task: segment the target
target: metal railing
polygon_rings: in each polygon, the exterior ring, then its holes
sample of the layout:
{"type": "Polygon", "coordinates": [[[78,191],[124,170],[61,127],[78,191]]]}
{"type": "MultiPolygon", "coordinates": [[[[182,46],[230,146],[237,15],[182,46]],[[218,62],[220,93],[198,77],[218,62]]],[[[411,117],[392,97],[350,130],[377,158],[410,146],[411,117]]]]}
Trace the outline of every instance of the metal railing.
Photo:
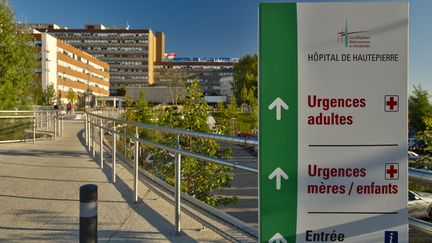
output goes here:
{"type": "MultiPolygon", "coordinates": [[[[180,136],[184,135],[202,139],[209,139],[221,142],[236,143],[250,145],[257,145],[258,141],[253,139],[198,132],[165,127],[155,126],[141,123],[118,119],[110,116],[118,116],[118,112],[111,110],[93,110],[85,112],[85,134],[86,145],[94,158],[96,154],[95,143],[95,131],[98,130],[100,138],[97,140],[104,141],[104,133],[109,132],[113,135],[112,150],[112,177],[114,183],[116,176],[116,161],[118,146],[117,144],[118,136],[129,139],[134,143],[134,189],[133,200],[138,201],[139,148],[140,143],[156,148],[170,152],[175,154],[175,176],[174,190],[175,206],[175,226],[177,234],[181,232],[180,214],[181,208],[181,190],[180,186],[182,155],[203,161],[210,162],[255,173],[258,173],[258,169],[254,167],[235,162],[208,156],[185,150],[180,148],[180,136]],[[172,134],[176,136],[176,146],[174,147],[150,141],[139,137],[138,128],[150,129],[149,130],[172,134]],[[118,129],[125,126],[131,126],[135,127],[135,134],[131,135],[118,129]]],[[[103,168],[104,161],[103,160],[103,146],[101,141],[99,147],[99,159],[100,167],[103,168]]]]}
{"type": "Polygon", "coordinates": [[[432,185],[432,171],[430,171],[419,169],[409,168],[409,179],[414,181],[426,183],[430,185],[432,185]]]}
{"type": "Polygon", "coordinates": [[[34,144],[38,135],[47,137],[51,137],[55,140],[59,136],[63,136],[64,124],[64,116],[60,112],[53,110],[0,110],[0,130],[3,131],[10,130],[12,134],[5,139],[0,135],[0,142],[15,142],[26,141],[27,139],[25,135],[27,130],[31,130],[31,138],[34,144]],[[21,137],[18,133],[23,132],[21,137]],[[23,121],[18,124],[16,121],[23,121]]]}

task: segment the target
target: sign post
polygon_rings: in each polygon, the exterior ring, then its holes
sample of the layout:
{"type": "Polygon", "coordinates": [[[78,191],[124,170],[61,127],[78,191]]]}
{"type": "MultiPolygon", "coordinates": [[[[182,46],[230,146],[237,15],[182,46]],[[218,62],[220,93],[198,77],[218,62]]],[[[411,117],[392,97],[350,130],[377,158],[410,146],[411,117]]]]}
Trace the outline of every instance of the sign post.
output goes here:
{"type": "Polygon", "coordinates": [[[260,242],[408,242],[407,183],[407,83],[408,3],[261,3],[259,14],[259,91],[260,113],[259,117],[260,135],[259,139],[260,215],[260,242]]]}

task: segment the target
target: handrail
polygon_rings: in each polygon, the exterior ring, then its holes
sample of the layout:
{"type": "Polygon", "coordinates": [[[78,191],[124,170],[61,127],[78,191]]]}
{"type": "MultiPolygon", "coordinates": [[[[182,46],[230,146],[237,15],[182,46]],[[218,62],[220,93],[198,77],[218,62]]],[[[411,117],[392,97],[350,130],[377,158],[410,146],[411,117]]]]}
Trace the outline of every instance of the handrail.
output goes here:
{"type": "Polygon", "coordinates": [[[37,112],[41,112],[43,111],[31,110],[0,110],[0,113],[32,113],[37,112]]]}
{"type": "Polygon", "coordinates": [[[410,226],[412,226],[425,232],[429,234],[432,234],[432,223],[421,220],[416,218],[410,217],[409,218],[409,222],[410,226]]]}
{"type": "MultiPolygon", "coordinates": [[[[237,168],[245,170],[251,172],[258,173],[258,169],[254,167],[246,165],[241,164],[237,162],[228,161],[212,157],[210,157],[195,153],[180,149],[175,148],[168,146],[156,143],[140,138],[135,137],[128,134],[122,133],[109,128],[105,127],[102,126],[102,130],[103,129],[119,135],[123,135],[125,137],[134,141],[142,142],[143,143],[153,147],[169,151],[174,153],[178,153],[187,156],[206,161],[233,167],[233,168],[237,168]]],[[[101,127],[101,126],[96,123],[95,123],[90,122],[94,125],[98,127],[101,127]]]]}
{"type": "MultiPolygon", "coordinates": [[[[116,134],[121,135],[133,141],[138,141],[157,148],[169,151],[174,153],[178,153],[183,155],[192,157],[198,159],[223,165],[241,169],[251,172],[258,173],[258,169],[254,167],[242,164],[237,162],[229,161],[212,157],[207,156],[184,150],[164,145],[156,143],[124,133],[116,131],[110,128],[103,126],[94,122],[88,121],[93,125],[116,134]]],[[[123,121],[123,120],[112,118],[108,118],[98,115],[99,118],[104,119],[119,121],[123,121]]],[[[142,125],[142,123],[133,122],[133,124],[138,124],[142,125]]],[[[204,137],[198,136],[202,139],[204,137]]],[[[173,129],[172,132],[173,133],[175,129],[173,129]]],[[[224,137],[221,134],[220,137],[224,137]]],[[[222,141],[228,141],[227,139],[222,141]]],[[[185,131],[184,129],[180,131],[185,131]]],[[[182,133],[183,135],[187,133],[182,133]]],[[[131,125],[131,123],[127,123],[131,125]]],[[[176,129],[179,130],[181,129],[176,129]]]]}
{"type": "Polygon", "coordinates": [[[423,170],[421,169],[409,168],[409,179],[412,180],[425,183],[432,184],[432,171],[423,170]]]}
{"type": "Polygon", "coordinates": [[[11,115],[7,116],[4,116],[0,115],[0,119],[4,119],[19,118],[32,118],[34,117],[33,115],[29,116],[31,115],[27,116],[9,116],[11,115]]]}
{"type": "Polygon", "coordinates": [[[229,142],[248,145],[258,145],[258,140],[254,139],[237,137],[233,136],[224,135],[216,134],[212,134],[201,132],[192,131],[160,126],[151,125],[143,123],[136,122],[124,120],[116,118],[107,117],[87,111],[86,113],[91,115],[102,119],[109,120],[139,127],[155,130],[163,132],[177,134],[182,135],[186,135],[200,138],[217,140],[220,141],[229,142]]]}
{"type": "MultiPolygon", "coordinates": [[[[52,133],[55,141],[57,135],[62,136],[63,134],[64,118],[63,114],[59,113],[59,111],[55,110],[38,110],[0,110],[0,119],[17,119],[30,118],[31,120],[26,124],[32,124],[33,143],[35,143],[36,139],[37,128],[42,128],[44,122],[45,128],[45,134],[52,133]],[[17,115],[10,114],[2,115],[6,113],[13,113],[17,115]],[[53,131],[48,131],[50,127],[53,131]]],[[[23,139],[13,140],[4,140],[0,142],[16,142],[26,140],[24,137],[23,139]]]]}

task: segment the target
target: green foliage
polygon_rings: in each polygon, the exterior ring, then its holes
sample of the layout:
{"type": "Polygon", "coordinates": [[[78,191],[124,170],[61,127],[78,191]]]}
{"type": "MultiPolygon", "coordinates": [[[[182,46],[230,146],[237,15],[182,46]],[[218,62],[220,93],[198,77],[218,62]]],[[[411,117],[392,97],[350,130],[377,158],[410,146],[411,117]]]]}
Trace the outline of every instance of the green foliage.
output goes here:
{"type": "Polygon", "coordinates": [[[0,122],[0,141],[10,140],[14,140],[29,139],[32,135],[28,131],[32,129],[32,121],[29,119],[1,119],[0,122]]]}
{"type": "Polygon", "coordinates": [[[34,103],[38,105],[42,105],[44,99],[43,96],[43,90],[41,84],[38,82],[34,82],[31,88],[32,92],[31,93],[31,98],[34,102],[34,103]]]}
{"type": "Polygon", "coordinates": [[[74,91],[70,88],[67,94],[66,93],[66,97],[71,104],[72,102],[72,104],[76,102],[77,98],[77,95],[75,91],[74,91]]]}
{"type": "Polygon", "coordinates": [[[148,103],[145,97],[145,93],[142,89],[138,98],[134,100],[130,98],[126,98],[125,101],[125,111],[123,115],[122,116],[123,119],[147,124],[152,124],[152,116],[153,116],[151,107],[149,107],[148,103]]]}
{"type": "Polygon", "coordinates": [[[418,132],[417,137],[418,139],[423,141],[425,145],[424,152],[432,152],[432,117],[424,117],[423,120],[422,120],[425,127],[423,131],[418,132]]]}
{"type": "Polygon", "coordinates": [[[135,115],[134,104],[133,105],[134,101],[131,98],[127,97],[125,99],[124,106],[125,110],[121,117],[121,118],[125,120],[136,121],[135,115]]]}
{"type": "Polygon", "coordinates": [[[226,112],[214,112],[213,115],[218,125],[224,127],[223,134],[228,135],[234,136],[240,132],[251,133],[255,133],[257,129],[257,118],[254,114],[250,113],[238,113],[233,116],[228,114],[230,113],[226,112]]]}
{"type": "Polygon", "coordinates": [[[34,82],[33,85],[31,94],[32,98],[32,100],[36,103],[34,104],[45,106],[51,106],[57,103],[57,97],[56,92],[53,85],[49,85],[46,90],[43,90],[41,84],[37,82],[34,82]]]}
{"type": "Polygon", "coordinates": [[[216,111],[217,111],[221,112],[225,110],[225,102],[221,100],[222,101],[218,101],[216,105],[216,111]]]}
{"type": "Polygon", "coordinates": [[[43,100],[42,105],[54,105],[56,101],[56,92],[53,85],[49,85],[46,90],[44,90],[42,94],[43,100]]]}
{"type": "Polygon", "coordinates": [[[248,104],[253,107],[254,99],[258,98],[257,97],[257,83],[258,79],[257,74],[257,66],[258,62],[257,59],[257,55],[246,55],[239,60],[239,62],[234,65],[233,75],[234,81],[233,86],[234,94],[240,104],[248,104]]]}
{"type": "MultiPolygon", "coordinates": [[[[223,197],[214,195],[214,192],[230,186],[230,182],[234,177],[231,167],[200,161],[196,159],[188,157],[182,157],[182,190],[192,196],[210,205],[215,206],[219,204],[226,204],[235,201],[236,197],[223,197]]],[[[162,113],[159,120],[161,125],[196,131],[209,132],[210,130],[206,122],[208,115],[207,111],[209,107],[202,99],[202,91],[198,89],[198,82],[193,82],[187,89],[187,93],[182,110],[171,108],[162,113]]],[[[182,149],[205,155],[212,157],[218,157],[227,159],[230,155],[230,151],[221,149],[217,143],[213,140],[192,138],[193,137],[181,137],[180,142],[182,149]]],[[[173,156],[165,152],[167,163],[159,163],[148,169],[159,175],[169,183],[174,185],[174,169],[173,156]]],[[[176,137],[172,135],[165,136],[165,142],[171,146],[176,146],[176,137]]]]}
{"type": "Polygon", "coordinates": [[[255,133],[257,129],[258,115],[257,109],[250,113],[240,113],[238,108],[234,97],[230,97],[229,104],[228,102],[227,108],[221,109],[218,108],[216,112],[212,113],[215,119],[219,128],[223,134],[233,136],[240,132],[251,133],[255,133]]]}
{"type": "Polygon", "coordinates": [[[420,132],[426,130],[426,125],[424,121],[425,118],[432,117],[432,107],[429,101],[429,95],[427,91],[422,89],[421,85],[417,85],[419,86],[414,86],[414,90],[412,95],[410,95],[408,100],[409,106],[409,129],[415,132],[420,132]]]}
{"type": "Polygon", "coordinates": [[[253,132],[256,131],[257,127],[257,116],[253,114],[243,113],[238,114],[238,115],[236,124],[239,132],[255,133],[253,132]]]}
{"type": "MultiPolygon", "coordinates": [[[[140,93],[138,98],[134,100],[127,98],[125,103],[126,103],[125,112],[122,119],[143,123],[148,124],[153,124],[152,118],[153,116],[152,108],[149,106],[147,101],[145,97],[145,91],[140,89],[140,93]]],[[[148,130],[149,129],[144,129],[140,128],[138,132],[140,137],[142,138],[151,140],[156,138],[157,134],[148,130]]],[[[130,134],[135,134],[135,131],[129,131],[130,134]]],[[[146,147],[146,151],[149,152],[148,149],[151,149],[148,147],[146,147]]],[[[143,144],[142,147],[145,147],[143,144]]]]}
{"type": "Polygon", "coordinates": [[[236,104],[236,100],[234,96],[230,96],[232,97],[229,97],[229,104],[228,102],[226,113],[227,117],[231,118],[235,118],[238,111],[238,108],[236,104]]]}
{"type": "Polygon", "coordinates": [[[37,103],[32,98],[33,96],[31,87],[34,87],[35,71],[37,64],[36,53],[36,49],[32,43],[32,37],[30,28],[19,28],[16,24],[14,14],[12,9],[6,0],[1,0],[0,3],[0,88],[0,110],[17,109],[26,109],[31,104],[37,103]]]}
{"type": "Polygon", "coordinates": [[[36,88],[35,86],[35,90],[34,94],[35,96],[34,100],[36,100],[38,105],[52,106],[53,105],[56,103],[56,97],[57,99],[56,92],[53,85],[49,85],[46,90],[42,90],[42,88],[39,84],[36,88]]]}
{"type": "MultiPolygon", "coordinates": [[[[134,100],[128,97],[126,97],[124,105],[125,109],[124,113],[122,114],[121,119],[143,123],[148,124],[153,124],[153,113],[152,109],[145,98],[145,93],[142,89],[138,98],[134,100]]],[[[141,152],[142,150],[141,157],[139,163],[141,165],[147,166],[148,162],[147,157],[151,155],[157,155],[158,159],[162,156],[166,156],[166,153],[164,153],[155,148],[141,143],[140,146],[141,152]]],[[[139,128],[138,131],[139,137],[147,140],[160,142],[161,138],[160,134],[156,132],[143,128],[139,128]]],[[[126,131],[128,134],[135,135],[136,131],[134,126],[126,126],[126,131]]],[[[124,145],[124,140],[121,138],[120,146],[124,145]]]]}
{"type": "MultiPolygon", "coordinates": [[[[182,110],[175,106],[170,107],[158,113],[158,119],[153,118],[155,111],[149,107],[143,91],[136,100],[126,99],[123,119],[151,124],[204,132],[211,132],[206,122],[208,117],[208,105],[202,98],[202,92],[198,87],[198,82],[194,82],[187,89],[187,93],[182,110]]],[[[229,167],[197,160],[189,157],[182,157],[182,170],[181,187],[183,191],[208,204],[214,206],[221,204],[228,204],[238,199],[235,197],[226,197],[216,196],[214,192],[230,186],[230,182],[234,177],[233,170],[229,167]]],[[[141,144],[142,153],[140,163],[146,170],[164,180],[169,184],[174,185],[174,154],[141,144]]],[[[193,137],[181,137],[180,142],[181,148],[185,150],[209,156],[228,159],[231,155],[231,150],[221,149],[217,143],[213,140],[192,138],[193,137]]],[[[140,138],[164,144],[173,147],[177,146],[177,135],[154,132],[144,129],[140,129],[139,134],[140,138]]],[[[126,129],[129,134],[135,134],[134,128],[128,126],[126,129]]]]}
{"type": "Polygon", "coordinates": [[[151,109],[148,105],[148,103],[145,97],[145,92],[144,90],[140,90],[140,94],[138,99],[136,100],[135,121],[137,121],[143,123],[150,124],[152,115],[151,109]]]}
{"type": "Polygon", "coordinates": [[[428,169],[428,170],[432,169],[432,158],[430,155],[432,152],[432,118],[430,117],[426,117],[422,119],[425,125],[425,129],[422,131],[418,133],[416,137],[423,142],[425,146],[423,148],[419,148],[415,151],[420,153],[420,157],[417,160],[410,162],[409,166],[413,168],[424,169],[428,169]]]}
{"type": "Polygon", "coordinates": [[[425,183],[417,182],[413,181],[409,181],[409,190],[420,192],[425,192],[432,193],[432,188],[429,184],[425,183]]]}

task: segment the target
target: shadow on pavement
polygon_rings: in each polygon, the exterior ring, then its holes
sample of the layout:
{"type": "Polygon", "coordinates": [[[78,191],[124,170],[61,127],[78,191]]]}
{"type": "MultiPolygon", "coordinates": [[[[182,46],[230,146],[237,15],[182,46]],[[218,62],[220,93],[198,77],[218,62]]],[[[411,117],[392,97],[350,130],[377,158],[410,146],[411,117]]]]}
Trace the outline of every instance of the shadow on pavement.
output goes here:
{"type": "MultiPolygon", "coordinates": [[[[120,193],[125,200],[134,211],[143,218],[155,228],[170,241],[175,242],[181,241],[182,242],[198,242],[186,234],[177,235],[175,232],[175,227],[172,223],[167,220],[147,204],[141,199],[137,202],[133,202],[133,190],[119,177],[116,178],[116,183],[112,183],[115,187],[120,193]]],[[[108,180],[112,181],[112,175],[111,166],[107,164],[104,156],[105,165],[102,171],[104,173],[108,180]]],[[[84,132],[82,129],[81,131],[77,133],[77,137],[81,143],[84,148],[87,149],[85,145],[84,132]]],[[[112,232],[111,238],[115,237],[117,238],[121,237],[126,233],[123,231],[112,232]]],[[[98,154],[97,152],[96,156],[95,161],[99,161],[98,154]]],[[[89,155],[92,151],[88,151],[89,155]]]]}

